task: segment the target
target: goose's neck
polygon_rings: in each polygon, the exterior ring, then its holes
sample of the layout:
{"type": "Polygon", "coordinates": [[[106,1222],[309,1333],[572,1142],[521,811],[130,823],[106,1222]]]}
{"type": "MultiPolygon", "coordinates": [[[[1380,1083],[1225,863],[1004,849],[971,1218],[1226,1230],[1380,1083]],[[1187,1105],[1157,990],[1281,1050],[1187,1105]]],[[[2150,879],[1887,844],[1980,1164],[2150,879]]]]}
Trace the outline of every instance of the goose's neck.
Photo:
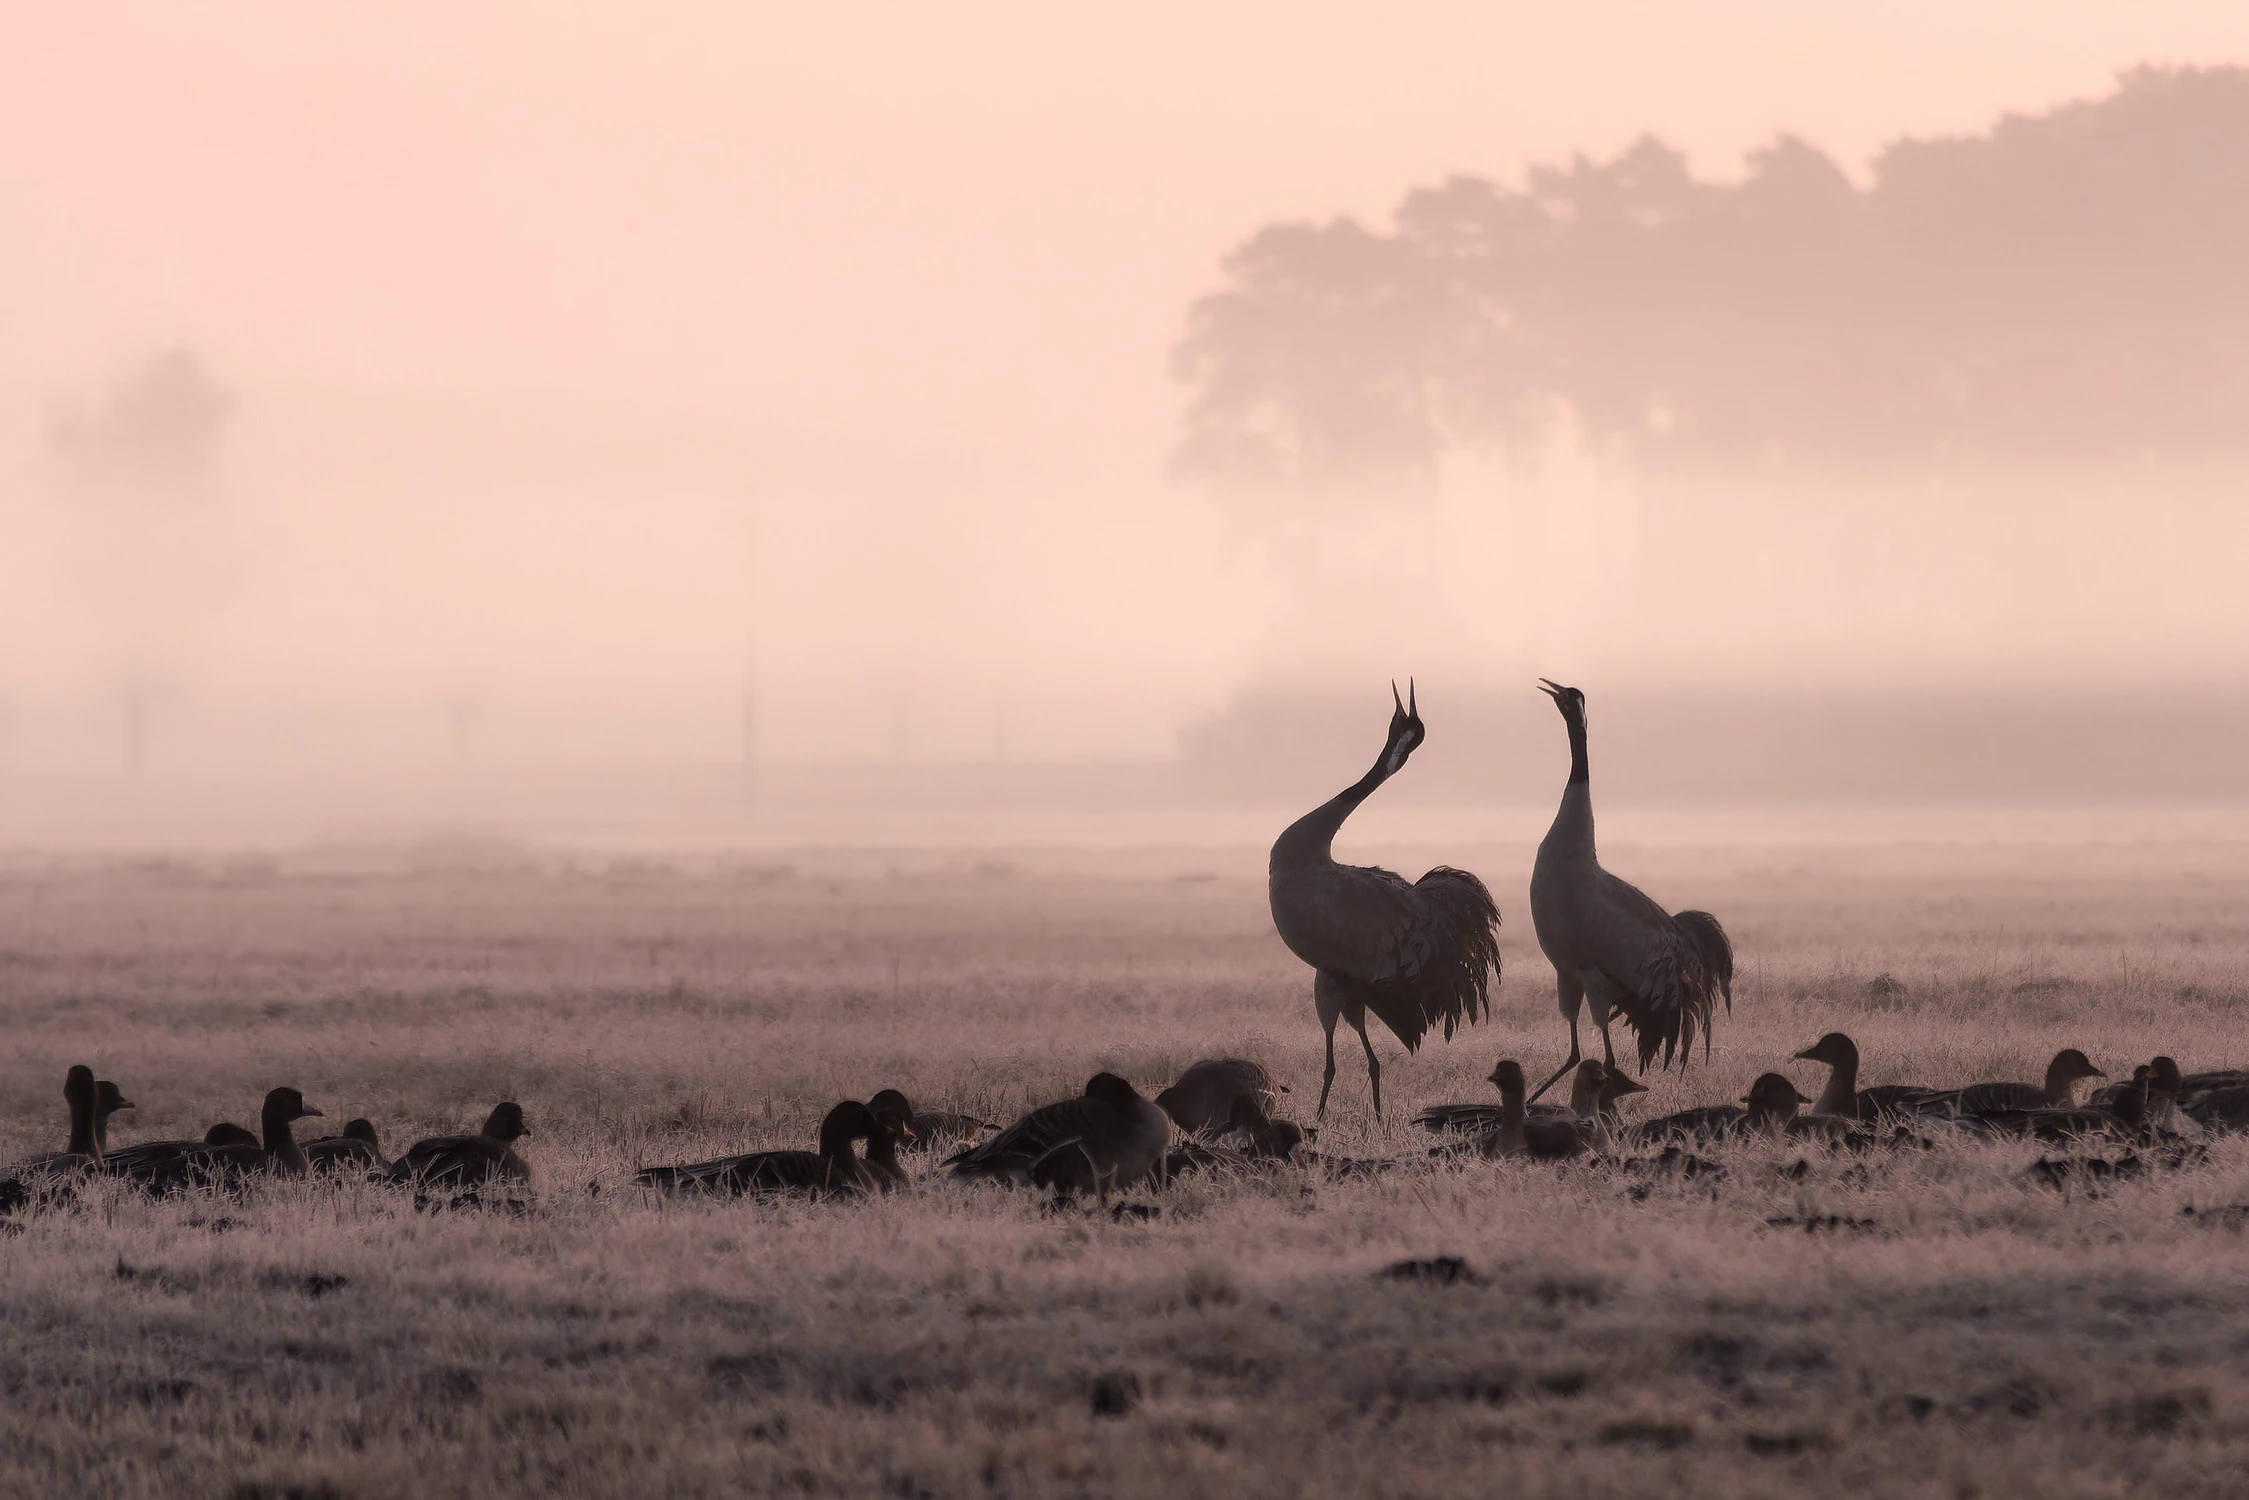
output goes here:
{"type": "Polygon", "coordinates": [[[1519,1128],[1525,1123],[1527,1112],[1524,1088],[1518,1087],[1502,1090],[1502,1127],[1509,1129],[1519,1128]]]}
{"type": "Polygon", "coordinates": [[[1854,1051],[1832,1065],[1828,1082],[1810,1112],[1816,1116],[1854,1117],[1857,1112],[1856,1104],[1858,1059],[1854,1051]]]}
{"type": "Polygon", "coordinates": [[[1344,822],[1390,775],[1383,761],[1379,760],[1363,778],[1293,823],[1274,844],[1270,862],[1274,871],[1308,867],[1332,862],[1332,840],[1344,822]]]}
{"type": "Polygon", "coordinates": [[[309,1169],[309,1164],[294,1139],[291,1121],[283,1116],[273,1113],[262,1121],[263,1149],[291,1173],[303,1173],[309,1169]]]}
{"type": "Polygon", "coordinates": [[[1573,1112],[1582,1118],[1592,1119],[1599,1111],[1599,1081],[1589,1081],[1581,1074],[1573,1082],[1570,1105],[1573,1112]]]}
{"type": "Polygon", "coordinates": [[[70,1103],[71,1124],[68,1151],[72,1154],[98,1159],[99,1149],[97,1134],[97,1108],[92,1099],[73,1099],[70,1103]]]}

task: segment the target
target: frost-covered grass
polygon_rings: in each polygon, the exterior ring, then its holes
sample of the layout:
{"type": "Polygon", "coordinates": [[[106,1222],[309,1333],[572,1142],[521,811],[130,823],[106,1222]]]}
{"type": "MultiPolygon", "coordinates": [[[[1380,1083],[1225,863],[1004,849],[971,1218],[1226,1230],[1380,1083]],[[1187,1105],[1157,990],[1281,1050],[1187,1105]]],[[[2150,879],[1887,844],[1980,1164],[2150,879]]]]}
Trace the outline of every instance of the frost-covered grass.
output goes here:
{"type": "MultiPolygon", "coordinates": [[[[421,1216],[381,1189],[294,1184],[159,1204],[104,1191],[0,1236],[0,1493],[139,1495],[1318,1494],[2216,1493],[2249,1473],[2249,1236],[2249,1142],[2221,1142],[2207,1165],[2065,1196],[2024,1177],[2035,1148],[1966,1146],[1860,1162],[1765,1144],[1729,1150],[1720,1179],[1494,1164],[1430,1166],[1412,1108],[1478,1096],[1496,1055],[1551,1070],[1564,1041],[1521,892],[1527,850],[1441,851],[1489,875],[1506,913],[1507,982],[1494,1020],[1410,1058],[1381,1040],[1390,1124],[1374,1125],[1353,1038],[1321,1145],[1407,1165],[1366,1181],[1270,1173],[1174,1186],[1144,1224],[1041,1212],[1027,1197],[930,1181],[913,1197],[838,1206],[659,1205],[627,1186],[634,1165],[809,1139],[827,1104],[894,1083],[922,1102],[1004,1115],[1112,1066],[1152,1089],[1200,1054],[1257,1055],[1295,1086],[1287,1112],[1309,1119],[1321,1071],[1307,978],[1269,932],[1257,853],[940,859],[813,855],[766,868],[542,862],[473,870],[306,858],[275,865],[31,866],[0,871],[0,1161],[60,1143],[62,1070],[86,1060],[137,1100],[119,1141],[253,1118],[265,1088],[294,1083],[335,1122],[368,1114],[392,1147],[520,1098],[543,1183],[534,1213],[421,1216]],[[1380,1277],[1397,1260],[1456,1254],[1471,1277],[1439,1286],[1380,1277]]],[[[1637,1114],[1736,1096],[1768,1067],[1819,1081],[1786,1056],[1838,1026],[1860,1040],[1868,1082],[2037,1075],[2056,1046],[2079,1045],[2114,1073],[2163,1049],[2191,1068],[2249,1061],[2249,851],[2199,845],[1607,852],[1659,896],[1726,916],[1743,955],[1736,1007],[1709,1068],[1660,1080],[1637,1114]]]]}

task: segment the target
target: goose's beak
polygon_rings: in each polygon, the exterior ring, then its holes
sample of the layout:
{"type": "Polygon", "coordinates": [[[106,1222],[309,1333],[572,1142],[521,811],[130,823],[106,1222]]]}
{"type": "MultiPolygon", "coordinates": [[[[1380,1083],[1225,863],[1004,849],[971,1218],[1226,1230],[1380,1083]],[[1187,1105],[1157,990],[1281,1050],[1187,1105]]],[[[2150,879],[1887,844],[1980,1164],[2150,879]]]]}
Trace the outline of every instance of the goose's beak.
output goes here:
{"type": "Polygon", "coordinates": [[[321,1117],[324,1112],[317,1107],[308,1104],[301,1105],[300,1117],[321,1117]]]}

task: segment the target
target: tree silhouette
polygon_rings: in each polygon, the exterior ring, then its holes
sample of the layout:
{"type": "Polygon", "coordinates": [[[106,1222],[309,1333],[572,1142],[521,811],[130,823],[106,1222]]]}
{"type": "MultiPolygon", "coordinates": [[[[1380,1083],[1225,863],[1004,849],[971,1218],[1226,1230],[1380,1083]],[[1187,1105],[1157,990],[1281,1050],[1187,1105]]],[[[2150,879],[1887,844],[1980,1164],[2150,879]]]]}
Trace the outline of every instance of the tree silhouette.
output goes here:
{"type": "Polygon", "coordinates": [[[48,440],[88,532],[95,593],[118,639],[123,763],[138,770],[145,759],[152,698],[188,627],[210,608],[220,587],[220,565],[212,550],[209,485],[234,400],[190,350],[176,349],[160,354],[116,385],[92,412],[68,415],[51,429],[48,440]]]}
{"type": "Polygon", "coordinates": [[[1173,369],[1191,390],[1174,465],[1182,472],[1239,486],[1426,475],[1447,445],[1536,446],[1566,411],[1592,443],[1654,467],[1771,464],[1923,465],[1968,456],[2029,463],[2249,456],[2249,186],[2249,70],[2134,71],[2106,99],[2003,120],[1985,135],[1891,144],[1861,191],[1817,148],[1785,136],[1751,158],[1738,184],[1697,181],[1679,153],[1646,138],[1612,160],[1533,168],[1518,189],[1466,176],[1408,194],[1385,234],[1348,222],[1267,227],[1225,261],[1225,287],[1195,303],[1173,369]]]}

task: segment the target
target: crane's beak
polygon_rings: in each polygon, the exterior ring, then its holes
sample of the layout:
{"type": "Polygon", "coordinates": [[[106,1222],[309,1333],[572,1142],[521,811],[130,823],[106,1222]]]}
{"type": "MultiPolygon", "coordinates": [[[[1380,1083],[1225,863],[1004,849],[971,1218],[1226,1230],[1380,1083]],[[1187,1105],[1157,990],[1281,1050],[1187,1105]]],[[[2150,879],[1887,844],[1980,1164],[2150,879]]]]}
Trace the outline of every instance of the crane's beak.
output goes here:
{"type": "Polygon", "coordinates": [[[1538,679],[1537,685],[1541,691],[1553,698],[1559,699],[1564,689],[1558,684],[1549,679],[1538,679]]]}
{"type": "Polygon", "coordinates": [[[1417,701],[1414,680],[1410,675],[1406,712],[1409,718],[1418,719],[1417,701]]]}
{"type": "Polygon", "coordinates": [[[1394,705],[1398,714],[1405,716],[1408,712],[1405,705],[1397,692],[1394,680],[1392,684],[1394,705]]]}

